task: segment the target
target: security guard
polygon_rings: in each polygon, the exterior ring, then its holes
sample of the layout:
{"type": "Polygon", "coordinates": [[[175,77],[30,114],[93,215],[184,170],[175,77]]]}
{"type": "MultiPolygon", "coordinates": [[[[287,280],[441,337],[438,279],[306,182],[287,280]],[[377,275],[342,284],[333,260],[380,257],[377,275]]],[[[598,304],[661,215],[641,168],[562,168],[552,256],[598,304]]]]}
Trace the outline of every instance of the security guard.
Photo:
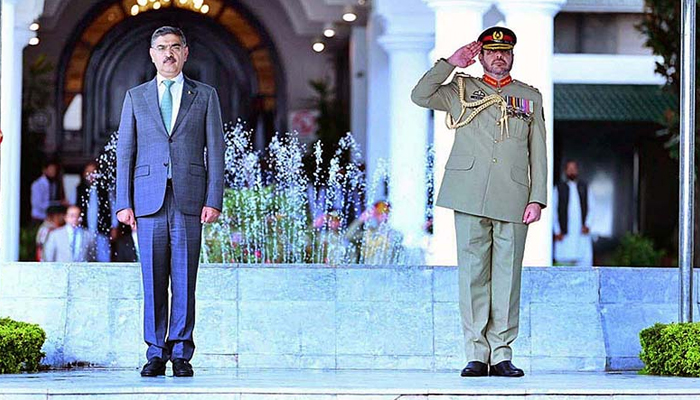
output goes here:
{"type": "Polygon", "coordinates": [[[511,78],[510,73],[513,62],[513,48],[517,41],[515,33],[504,27],[492,27],[481,33],[478,40],[460,48],[447,60],[441,59],[421,79],[412,92],[412,100],[419,106],[447,112],[446,123],[449,128],[456,130],[454,143],[446,167],[436,205],[454,210],[458,251],[460,300],[460,307],[468,365],[461,371],[461,376],[484,376],[489,375],[513,377],[523,376],[524,372],[512,364],[512,343],[518,334],[522,261],[528,225],[539,220],[542,208],[546,206],[547,167],[545,129],[541,94],[534,88],[511,78]],[[449,84],[442,85],[456,67],[464,68],[474,64],[477,56],[484,70],[484,76],[479,78],[457,73],[449,84]]]}

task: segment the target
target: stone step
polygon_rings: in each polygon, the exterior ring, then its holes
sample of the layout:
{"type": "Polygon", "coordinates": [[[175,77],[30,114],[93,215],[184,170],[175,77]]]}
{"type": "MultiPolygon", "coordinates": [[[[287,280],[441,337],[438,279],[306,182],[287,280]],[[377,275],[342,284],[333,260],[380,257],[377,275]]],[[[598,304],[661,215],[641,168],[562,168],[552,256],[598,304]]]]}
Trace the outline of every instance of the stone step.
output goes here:
{"type": "Polygon", "coordinates": [[[197,370],[195,378],[175,378],[171,376],[156,378],[141,378],[136,370],[76,370],[72,371],[0,376],[0,400],[98,400],[116,399],[125,400],[303,400],[396,400],[506,399],[510,400],[557,399],[601,399],[612,400],[657,399],[700,399],[700,379],[645,376],[633,374],[576,373],[562,374],[529,374],[523,378],[461,378],[457,371],[440,373],[412,371],[393,372],[383,371],[320,371],[298,370],[197,370]]]}

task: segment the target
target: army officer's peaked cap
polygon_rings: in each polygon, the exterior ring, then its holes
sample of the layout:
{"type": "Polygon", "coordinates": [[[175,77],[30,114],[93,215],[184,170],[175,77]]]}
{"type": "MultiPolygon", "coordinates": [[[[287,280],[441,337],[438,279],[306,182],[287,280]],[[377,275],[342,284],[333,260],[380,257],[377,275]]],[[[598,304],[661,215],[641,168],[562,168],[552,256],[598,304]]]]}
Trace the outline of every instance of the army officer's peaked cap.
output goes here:
{"type": "Polygon", "coordinates": [[[517,41],[517,37],[513,31],[507,28],[495,26],[487,29],[479,35],[478,41],[482,43],[482,48],[490,50],[512,50],[517,41]]]}

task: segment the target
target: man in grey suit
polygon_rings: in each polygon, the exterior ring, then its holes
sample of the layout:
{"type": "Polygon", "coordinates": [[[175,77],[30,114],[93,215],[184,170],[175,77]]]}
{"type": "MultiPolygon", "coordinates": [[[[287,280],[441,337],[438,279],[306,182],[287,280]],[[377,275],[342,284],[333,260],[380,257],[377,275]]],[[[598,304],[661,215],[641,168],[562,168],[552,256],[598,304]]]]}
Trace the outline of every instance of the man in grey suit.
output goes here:
{"type": "Polygon", "coordinates": [[[65,218],[66,224],[62,227],[55,229],[49,234],[42,253],[42,261],[51,262],[92,262],[96,260],[96,246],[95,237],[92,232],[82,228],[80,225],[81,219],[81,208],[77,206],[69,206],[66,211],[65,218]]]}
{"type": "Polygon", "coordinates": [[[158,73],[153,80],[131,89],[126,94],[122,110],[117,148],[117,216],[121,222],[135,228],[138,223],[138,237],[144,289],[144,337],[148,346],[147,355],[148,362],[141,371],[142,376],[164,376],[167,360],[172,361],[173,376],[194,376],[190,362],[195,348],[192,334],[195,320],[195,291],[201,240],[202,224],[214,222],[219,216],[223,201],[224,145],[220,106],[216,89],[188,78],[181,73],[189,52],[184,34],[177,28],[165,26],[152,33],[150,55],[158,73]],[[168,322],[168,286],[172,291],[170,317],[168,322]]]}

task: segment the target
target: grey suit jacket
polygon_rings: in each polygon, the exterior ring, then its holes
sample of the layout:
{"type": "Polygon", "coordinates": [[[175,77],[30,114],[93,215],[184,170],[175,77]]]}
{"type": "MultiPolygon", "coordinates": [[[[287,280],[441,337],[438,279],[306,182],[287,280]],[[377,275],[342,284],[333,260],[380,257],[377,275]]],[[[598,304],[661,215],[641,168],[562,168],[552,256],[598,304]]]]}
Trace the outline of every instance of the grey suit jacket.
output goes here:
{"type": "Polygon", "coordinates": [[[92,262],[96,260],[95,238],[92,232],[79,228],[81,233],[81,242],[77,259],[73,259],[73,255],[71,251],[71,241],[70,241],[67,227],[63,226],[52,231],[49,235],[47,241],[44,246],[42,257],[42,261],[51,262],[92,262]]]}
{"type": "Polygon", "coordinates": [[[168,164],[172,163],[172,183],[176,207],[185,214],[200,215],[203,205],[221,210],[223,198],[224,158],[225,149],[219,100],[216,90],[210,86],[185,77],[181,101],[176,121],[169,136],[166,130],[160,112],[156,79],[130,89],[126,94],[122,110],[117,147],[117,161],[116,182],[117,194],[116,211],[132,208],[137,217],[146,216],[157,212],[162,206],[166,189],[168,164]]]}

